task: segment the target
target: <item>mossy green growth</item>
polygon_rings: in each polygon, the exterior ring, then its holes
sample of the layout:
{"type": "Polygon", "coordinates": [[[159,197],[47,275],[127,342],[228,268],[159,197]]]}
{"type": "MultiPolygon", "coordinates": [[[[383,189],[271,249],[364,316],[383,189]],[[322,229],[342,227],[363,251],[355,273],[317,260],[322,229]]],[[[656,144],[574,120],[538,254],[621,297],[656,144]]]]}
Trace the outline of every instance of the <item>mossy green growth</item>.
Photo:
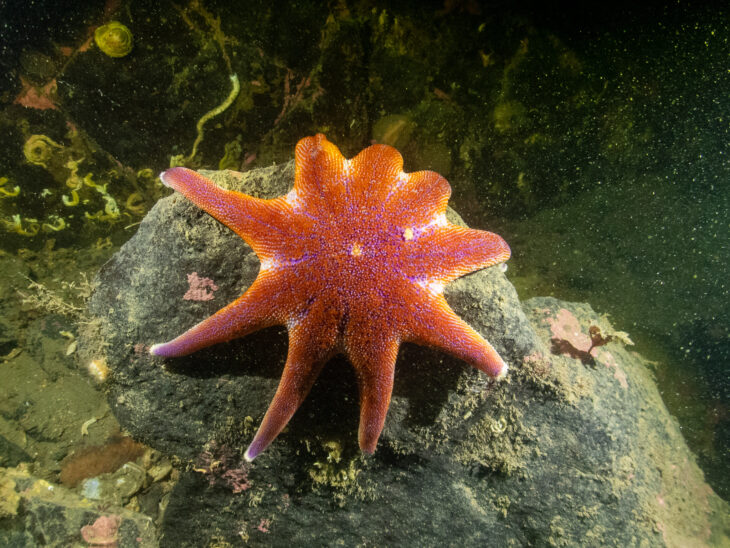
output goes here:
{"type": "Polygon", "coordinates": [[[242,149],[241,142],[241,138],[240,134],[237,138],[229,142],[224,145],[225,152],[218,165],[218,170],[239,170],[241,162],[242,149]]]}

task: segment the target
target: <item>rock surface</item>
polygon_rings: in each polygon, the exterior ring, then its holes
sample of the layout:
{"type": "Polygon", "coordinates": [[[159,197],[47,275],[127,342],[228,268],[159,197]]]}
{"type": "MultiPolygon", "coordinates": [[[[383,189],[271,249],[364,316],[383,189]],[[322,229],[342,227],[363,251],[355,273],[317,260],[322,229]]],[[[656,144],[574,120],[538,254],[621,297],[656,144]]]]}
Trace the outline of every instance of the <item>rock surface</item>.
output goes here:
{"type": "MultiPolygon", "coordinates": [[[[727,507],[707,486],[675,423],[666,411],[644,360],[615,342],[591,351],[586,360],[550,353],[551,337],[581,348],[592,325],[609,335],[613,328],[586,305],[572,305],[551,299],[535,299],[522,306],[506,277],[496,267],[464,277],[446,288],[447,299],[456,312],[489,340],[512,367],[507,382],[495,384],[465,364],[429,349],[404,344],[398,356],[393,400],[375,456],[363,457],[357,447],[358,402],[354,375],[344,359],[332,359],[288,427],[252,465],[240,459],[277,386],[286,355],[286,330],[273,328],[163,364],[148,354],[149,345],[173,338],[239,296],[258,274],[258,259],[242,240],[177,194],[160,201],[146,217],[135,236],[101,269],[89,307],[97,329],[88,329],[81,342],[87,358],[104,358],[112,374],[106,387],[114,413],[125,428],[140,441],[193,464],[174,489],[163,520],[163,546],[195,546],[217,541],[272,545],[312,543],[316,545],[551,545],[640,546],[679,545],[688,538],[710,544],[727,535],[727,507]]],[[[245,173],[207,172],[220,185],[268,199],[285,193],[293,182],[292,163],[245,173]]]]}
{"type": "Polygon", "coordinates": [[[81,497],[65,488],[34,477],[25,470],[18,468],[0,468],[0,538],[0,545],[7,547],[49,546],[53,547],[90,546],[84,540],[91,538],[107,541],[104,545],[122,548],[151,548],[158,545],[155,529],[151,519],[139,513],[108,505],[101,509],[97,503],[81,497]],[[113,518],[116,528],[106,528],[103,536],[89,536],[94,525],[113,518]]]}

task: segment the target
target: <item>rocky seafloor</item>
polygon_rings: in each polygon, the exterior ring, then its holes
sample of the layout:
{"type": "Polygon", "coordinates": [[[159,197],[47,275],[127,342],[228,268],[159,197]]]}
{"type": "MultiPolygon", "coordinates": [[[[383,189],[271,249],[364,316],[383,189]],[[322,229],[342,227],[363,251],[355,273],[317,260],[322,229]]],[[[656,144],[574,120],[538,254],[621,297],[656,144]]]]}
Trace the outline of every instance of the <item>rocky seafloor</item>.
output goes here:
{"type": "MultiPolygon", "coordinates": [[[[446,298],[455,311],[490,340],[512,367],[507,381],[495,384],[459,361],[425,348],[405,344],[399,355],[393,399],[377,452],[368,458],[357,450],[357,404],[355,378],[344,360],[331,360],[285,432],[253,463],[245,463],[241,456],[278,383],[286,352],[285,330],[274,328],[164,364],[147,353],[150,344],[179,334],[237,297],[256,276],[259,261],[242,240],[177,194],[158,202],[135,235],[100,271],[89,307],[96,328],[87,330],[82,340],[86,359],[103,359],[111,372],[105,388],[115,416],[132,437],[181,462],[180,478],[173,488],[160,527],[162,546],[248,541],[251,545],[280,545],[293,542],[354,545],[427,545],[463,543],[499,546],[511,545],[678,546],[688,541],[714,546],[727,538],[727,505],[712,492],[662,401],[645,360],[625,345],[631,341],[586,305],[538,297],[522,304],[500,269],[489,269],[461,278],[447,287],[446,298]],[[193,273],[214,283],[213,299],[184,299],[193,273]]],[[[208,172],[217,183],[262,197],[284,194],[292,181],[292,164],[240,173],[208,172]]]]}

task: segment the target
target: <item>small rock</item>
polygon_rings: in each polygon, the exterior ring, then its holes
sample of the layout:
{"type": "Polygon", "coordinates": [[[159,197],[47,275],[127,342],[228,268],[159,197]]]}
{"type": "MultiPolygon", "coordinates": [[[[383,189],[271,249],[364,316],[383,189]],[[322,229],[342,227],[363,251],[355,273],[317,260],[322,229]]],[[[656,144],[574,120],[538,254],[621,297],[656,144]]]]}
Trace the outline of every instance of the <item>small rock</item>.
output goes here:
{"type": "Polygon", "coordinates": [[[80,494],[89,499],[113,503],[119,505],[127,503],[131,497],[135,495],[143,487],[146,476],[146,472],[139,466],[133,463],[129,462],[120,467],[116,472],[109,474],[105,474],[84,480],[80,486],[80,494]]]}
{"type": "Polygon", "coordinates": [[[162,480],[166,478],[170,473],[172,469],[172,464],[168,461],[164,461],[150,467],[147,472],[149,476],[153,482],[157,482],[162,480]]]}

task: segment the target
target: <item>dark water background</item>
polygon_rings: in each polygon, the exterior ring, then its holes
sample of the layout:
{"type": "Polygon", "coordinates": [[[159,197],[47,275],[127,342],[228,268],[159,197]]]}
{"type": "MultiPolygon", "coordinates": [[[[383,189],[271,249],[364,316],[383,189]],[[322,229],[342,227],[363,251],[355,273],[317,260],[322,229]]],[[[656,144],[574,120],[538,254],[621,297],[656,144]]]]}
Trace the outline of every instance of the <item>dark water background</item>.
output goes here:
{"type": "MultiPolygon", "coordinates": [[[[638,7],[610,3],[576,9],[569,4],[449,1],[388,3],[363,1],[301,2],[8,2],[0,2],[0,175],[6,195],[0,201],[2,258],[25,263],[33,279],[50,285],[77,269],[90,273],[131,235],[144,214],[165,191],[154,180],[173,155],[190,155],[199,119],[229,95],[231,73],[237,73],[242,87],[232,106],[207,123],[198,154],[187,162],[190,167],[248,169],[290,159],[299,137],[322,131],[350,157],[374,140],[395,145],[404,155],[407,171],[432,168],[449,178],[454,191],[451,204],[471,225],[500,232],[514,249],[509,274],[523,299],[542,294],[589,302],[635,340],[637,351],[656,361],[655,375],[669,410],[677,417],[713,488],[726,499],[730,496],[730,328],[727,265],[730,260],[730,12],[697,2],[656,2],[638,7]],[[88,41],[94,29],[113,20],[122,22],[133,33],[133,51],[120,58],[109,57],[88,41]],[[67,206],[75,178],[89,176],[94,185],[78,183],[79,206],[67,206]],[[34,135],[42,138],[37,151],[26,147],[34,135]]],[[[24,321],[14,293],[5,292],[0,348],[8,356],[23,338],[24,321]]]]}

